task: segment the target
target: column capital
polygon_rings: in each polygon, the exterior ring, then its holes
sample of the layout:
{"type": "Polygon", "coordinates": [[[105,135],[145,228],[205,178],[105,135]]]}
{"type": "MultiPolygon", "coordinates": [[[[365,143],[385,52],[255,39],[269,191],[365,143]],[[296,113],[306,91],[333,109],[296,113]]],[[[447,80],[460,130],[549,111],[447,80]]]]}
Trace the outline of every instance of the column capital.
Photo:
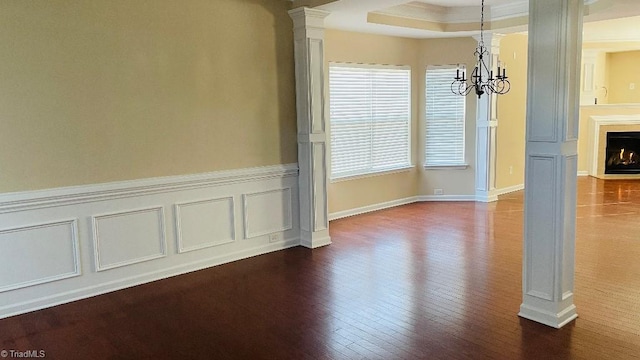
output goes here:
{"type": "Polygon", "coordinates": [[[314,9],[306,7],[301,7],[291,10],[288,12],[293,21],[294,25],[294,31],[295,31],[301,28],[307,29],[311,28],[324,29],[324,19],[331,13],[323,10],[314,9]]]}

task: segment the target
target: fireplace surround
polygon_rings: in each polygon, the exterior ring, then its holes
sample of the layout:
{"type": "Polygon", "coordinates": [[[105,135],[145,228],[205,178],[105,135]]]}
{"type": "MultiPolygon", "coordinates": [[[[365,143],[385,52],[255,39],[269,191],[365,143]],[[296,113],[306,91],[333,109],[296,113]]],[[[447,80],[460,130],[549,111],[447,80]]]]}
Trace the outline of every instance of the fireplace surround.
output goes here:
{"type": "MultiPolygon", "coordinates": [[[[600,178],[605,179],[625,178],[626,179],[633,178],[640,179],[640,172],[627,171],[623,172],[618,169],[614,169],[614,173],[606,172],[606,163],[613,155],[614,151],[612,147],[609,154],[607,151],[607,133],[634,132],[640,132],[640,114],[637,115],[617,115],[595,116],[589,117],[588,128],[588,137],[589,151],[587,155],[588,159],[588,171],[589,175],[600,178]]],[[[619,164],[625,161],[630,162],[629,155],[630,149],[625,148],[625,150],[622,154],[623,159],[619,161],[619,164]]],[[[617,149],[619,159],[622,148],[617,149]]]]}

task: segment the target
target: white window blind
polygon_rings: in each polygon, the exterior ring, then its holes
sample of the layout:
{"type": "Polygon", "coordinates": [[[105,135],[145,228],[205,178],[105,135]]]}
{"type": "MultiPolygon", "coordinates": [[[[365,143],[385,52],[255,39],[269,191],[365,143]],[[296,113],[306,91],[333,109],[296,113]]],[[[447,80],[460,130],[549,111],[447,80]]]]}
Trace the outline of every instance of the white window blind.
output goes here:
{"type": "Polygon", "coordinates": [[[403,168],[410,166],[411,77],[409,68],[394,66],[357,65],[349,64],[330,64],[330,112],[331,156],[331,178],[335,179],[403,168]]]}
{"type": "Polygon", "coordinates": [[[464,152],[465,138],[465,96],[453,94],[451,90],[451,85],[458,69],[462,72],[463,67],[447,66],[427,67],[426,76],[426,89],[425,94],[426,98],[425,135],[425,166],[459,166],[465,164],[464,152]]]}

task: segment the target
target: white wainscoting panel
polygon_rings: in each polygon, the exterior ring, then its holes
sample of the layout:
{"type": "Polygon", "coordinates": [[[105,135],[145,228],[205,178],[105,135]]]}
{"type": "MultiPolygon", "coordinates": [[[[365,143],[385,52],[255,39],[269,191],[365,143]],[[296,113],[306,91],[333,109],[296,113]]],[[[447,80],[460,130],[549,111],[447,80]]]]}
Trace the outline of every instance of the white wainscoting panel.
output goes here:
{"type": "Polygon", "coordinates": [[[25,226],[0,230],[0,292],[8,291],[77,276],[81,274],[80,263],[78,254],[77,219],[25,226]]]}
{"type": "Polygon", "coordinates": [[[300,227],[298,195],[298,164],[280,165],[188,175],[4,194],[0,194],[0,318],[48,307],[226,263],[300,245],[300,227]],[[248,236],[242,241],[236,241],[238,234],[248,236]],[[234,206],[243,199],[243,206],[234,206]]]}
{"type": "Polygon", "coordinates": [[[176,227],[178,246],[178,252],[181,253],[229,243],[235,241],[234,217],[235,209],[233,196],[222,198],[205,200],[176,204],[175,208],[176,222],[176,227]]]}
{"type": "Polygon", "coordinates": [[[127,211],[103,215],[93,216],[93,222],[95,261],[96,270],[101,271],[155,259],[166,256],[164,213],[163,207],[156,207],[152,208],[127,211]]]}
{"type": "Polygon", "coordinates": [[[244,206],[245,238],[248,239],[273,233],[292,229],[292,201],[291,188],[284,188],[275,190],[246,194],[244,196],[244,206]]]}

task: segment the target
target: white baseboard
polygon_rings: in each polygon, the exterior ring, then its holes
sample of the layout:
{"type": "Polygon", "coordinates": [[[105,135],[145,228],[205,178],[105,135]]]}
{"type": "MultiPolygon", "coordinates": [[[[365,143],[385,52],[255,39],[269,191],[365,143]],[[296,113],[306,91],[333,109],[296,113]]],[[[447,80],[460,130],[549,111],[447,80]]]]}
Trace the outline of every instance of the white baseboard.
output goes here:
{"type": "Polygon", "coordinates": [[[521,184],[496,190],[495,195],[490,198],[482,199],[475,195],[423,195],[394,200],[382,203],[375,204],[348,210],[336,212],[329,214],[329,219],[334,220],[362,214],[417,202],[484,202],[495,201],[494,199],[498,196],[524,189],[524,184],[521,184]]]}
{"type": "Polygon", "coordinates": [[[498,195],[494,192],[496,191],[492,191],[488,193],[476,193],[475,197],[475,201],[477,202],[486,203],[494,202],[498,200],[498,195]]]}
{"type": "Polygon", "coordinates": [[[476,202],[476,195],[422,195],[418,197],[418,201],[429,202],[466,202],[471,201],[476,202]]]}
{"type": "Polygon", "coordinates": [[[367,213],[371,212],[418,202],[472,202],[479,201],[475,195],[419,195],[421,196],[410,197],[366,206],[348,210],[333,213],[329,214],[329,220],[335,220],[343,218],[367,213]]]}
{"type": "Polygon", "coordinates": [[[514,192],[522,190],[524,190],[524,184],[519,184],[517,185],[516,185],[499,189],[496,189],[496,195],[498,196],[503,195],[514,192]]]}
{"type": "Polygon", "coordinates": [[[589,171],[578,171],[577,176],[581,177],[585,176],[589,176],[589,171]]]}
{"type": "Polygon", "coordinates": [[[329,214],[329,220],[334,220],[352,216],[385,209],[398,206],[409,204],[418,201],[418,197],[409,197],[407,198],[394,200],[386,202],[370,205],[353,209],[342,211],[336,212],[329,214]]]}
{"type": "Polygon", "coordinates": [[[93,296],[245,258],[300,245],[297,164],[290,164],[203,174],[151,179],[18,193],[0,194],[0,313],[0,318],[6,317],[93,296]]]}

